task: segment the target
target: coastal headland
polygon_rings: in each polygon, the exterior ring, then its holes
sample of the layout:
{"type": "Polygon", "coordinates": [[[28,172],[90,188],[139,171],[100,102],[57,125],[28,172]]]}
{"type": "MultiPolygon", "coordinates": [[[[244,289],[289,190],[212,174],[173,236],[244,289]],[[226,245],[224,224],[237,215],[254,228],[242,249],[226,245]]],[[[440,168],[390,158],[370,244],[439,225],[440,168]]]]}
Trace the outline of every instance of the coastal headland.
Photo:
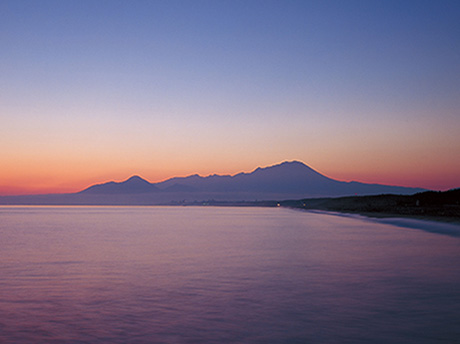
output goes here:
{"type": "Polygon", "coordinates": [[[442,192],[430,191],[422,192],[411,195],[403,195],[387,194],[367,196],[358,196],[327,198],[308,198],[296,200],[272,201],[238,202],[226,202],[212,201],[191,203],[191,205],[232,206],[256,206],[275,207],[279,206],[307,210],[315,210],[344,213],[357,214],[373,217],[408,217],[431,220],[460,223],[460,188],[442,192]]]}

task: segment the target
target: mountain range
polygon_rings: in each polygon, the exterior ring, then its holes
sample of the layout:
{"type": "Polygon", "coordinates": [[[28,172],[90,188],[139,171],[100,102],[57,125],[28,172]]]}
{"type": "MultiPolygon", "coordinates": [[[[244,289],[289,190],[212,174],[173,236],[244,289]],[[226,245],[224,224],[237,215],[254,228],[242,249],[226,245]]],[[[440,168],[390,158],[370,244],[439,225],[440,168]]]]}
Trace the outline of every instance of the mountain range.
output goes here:
{"type": "Polygon", "coordinates": [[[322,197],[334,197],[356,195],[396,194],[414,194],[425,189],[354,182],[345,182],[332,179],[321,174],[299,161],[290,161],[263,168],[258,168],[249,173],[239,173],[235,175],[212,175],[204,177],[195,174],[185,177],[175,177],[162,182],[152,183],[138,176],[133,176],[122,182],[109,182],[93,185],[77,193],[21,196],[0,196],[0,204],[81,204],[94,205],[98,204],[115,205],[150,205],[173,204],[186,204],[209,200],[230,201],[281,200],[322,197]]]}

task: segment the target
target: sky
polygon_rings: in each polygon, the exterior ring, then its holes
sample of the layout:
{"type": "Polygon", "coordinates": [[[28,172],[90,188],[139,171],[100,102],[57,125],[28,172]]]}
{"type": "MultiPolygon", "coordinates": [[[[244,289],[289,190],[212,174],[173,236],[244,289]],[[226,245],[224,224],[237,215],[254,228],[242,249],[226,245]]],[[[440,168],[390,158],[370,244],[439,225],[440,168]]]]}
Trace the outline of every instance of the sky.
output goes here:
{"type": "Polygon", "coordinates": [[[460,187],[460,1],[354,1],[229,0],[225,1],[122,1],[112,0],[42,1],[0,0],[0,195],[75,192],[92,184],[112,180],[121,181],[133,175],[139,175],[152,182],[193,174],[233,174],[289,160],[299,160],[326,176],[343,181],[357,181],[444,190],[460,187]]]}

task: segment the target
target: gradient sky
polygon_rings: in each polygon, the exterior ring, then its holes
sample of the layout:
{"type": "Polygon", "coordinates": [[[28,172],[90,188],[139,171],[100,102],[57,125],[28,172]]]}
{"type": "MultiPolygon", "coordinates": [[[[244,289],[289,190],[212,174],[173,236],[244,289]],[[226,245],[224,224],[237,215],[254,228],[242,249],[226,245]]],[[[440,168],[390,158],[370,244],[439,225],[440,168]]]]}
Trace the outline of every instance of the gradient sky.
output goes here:
{"type": "Polygon", "coordinates": [[[15,194],[77,191],[97,182],[125,179],[136,173],[153,182],[190,174],[232,174],[289,160],[300,160],[330,178],[429,188],[439,190],[460,187],[460,1],[286,1],[114,1],[10,1],[0,0],[0,194],[15,194]]]}

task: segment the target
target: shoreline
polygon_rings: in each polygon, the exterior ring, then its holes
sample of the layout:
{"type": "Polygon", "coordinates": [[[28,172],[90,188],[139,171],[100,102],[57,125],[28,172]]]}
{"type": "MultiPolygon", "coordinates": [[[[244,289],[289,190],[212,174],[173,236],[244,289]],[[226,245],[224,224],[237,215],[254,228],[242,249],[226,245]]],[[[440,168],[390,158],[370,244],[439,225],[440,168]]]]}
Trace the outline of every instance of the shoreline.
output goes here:
{"type": "MultiPolygon", "coordinates": [[[[283,208],[293,210],[325,215],[352,218],[400,227],[408,229],[414,229],[437,234],[447,235],[453,237],[460,237],[460,218],[456,217],[444,216],[416,215],[385,212],[372,212],[317,208],[288,205],[272,202],[267,202],[264,204],[259,203],[231,204],[230,203],[210,204],[170,205],[141,205],[140,207],[215,207],[258,208],[283,208]]],[[[55,207],[59,208],[74,207],[81,208],[90,207],[139,207],[138,205],[0,205],[0,208],[33,208],[38,207],[51,208],[55,207]]]]}
{"type": "Polygon", "coordinates": [[[314,210],[334,212],[345,214],[353,214],[378,219],[398,218],[430,221],[460,225],[460,188],[443,192],[435,192],[431,191],[410,195],[396,195],[388,194],[384,195],[362,196],[354,196],[334,198],[316,198],[297,200],[282,201],[280,205],[289,207],[307,210],[314,210]]]}
{"type": "MultiPolygon", "coordinates": [[[[347,212],[312,209],[306,209],[305,211],[312,213],[353,218],[357,218],[369,221],[396,226],[399,227],[420,230],[436,234],[447,235],[453,237],[460,237],[460,221],[456,218],[447,218],[427,216],[415,216],[395,214],[385,213],[386,214],[378,213],[373,213],[365,212],[361,213],[357,212],[347,212]]],[[[298,208],[290,208],[296,210],[302,210],[298,208]]]]}
{"type": "MultiPolygon", "coordinates": [[[[366,218],[377,219],[388,219],[392,218],[405,219],[411,219],[415,220],[435,222],[452,224],[460,226],[460,218],[452,217],[448,216],[442,217],[444,216],[422,215],[416,215],[395,213],[385,212],[376,212],[344,211],[334,210],[312,209],[304,209],[307,211],[315,212],[334,213],[353,216],[354,215],[358,215],[366,218]]],[[[295,209],[300,209],[298,208],[292,208],[295,209]]]]}

